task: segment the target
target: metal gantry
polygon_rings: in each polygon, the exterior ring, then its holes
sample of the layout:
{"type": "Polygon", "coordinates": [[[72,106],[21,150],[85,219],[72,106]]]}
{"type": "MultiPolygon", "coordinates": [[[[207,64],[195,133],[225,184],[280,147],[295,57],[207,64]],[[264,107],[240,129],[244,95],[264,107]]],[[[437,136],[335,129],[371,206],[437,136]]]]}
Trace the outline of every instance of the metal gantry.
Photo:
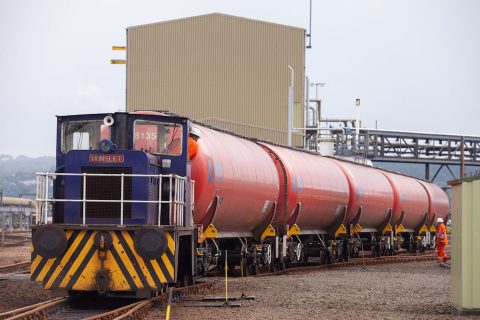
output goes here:
{"type": "Polygon", "coordinates": [[[408,163],[425,164],[425,179],[433,181],[442,169],[446,168],[454,178],[459,178],[452,170],[451,166],[460,166],[460,177],[466,176],[464,170],[465,166],[480,166],[480,137],[460,135],[411,132],[360,128],[357,140],[353,120],[329,120],[330,127],[314,128],[306,132],[309,138],[306,147],[311,150],[319,151],[321,143],[330,139],[333,143],[333,155],[353,157],[357,160],[370,160],[374,162],[408,163]],[[432,179],[430,178],[430,165],[439,165],[432,179]]]}

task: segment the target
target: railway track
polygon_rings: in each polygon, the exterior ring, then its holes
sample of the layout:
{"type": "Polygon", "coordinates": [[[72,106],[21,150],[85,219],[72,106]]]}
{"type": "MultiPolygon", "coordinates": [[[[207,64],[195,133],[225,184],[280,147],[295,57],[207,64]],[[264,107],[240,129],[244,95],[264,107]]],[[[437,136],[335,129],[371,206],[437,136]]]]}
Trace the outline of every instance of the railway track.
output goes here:
{"type": "Polygon", "coordinates": [[[8,265],[0,266],[0,274],[5,274],[14,272],[19,271],[27,271],[30,265],[30,262],[19,262],[21,263],[17,263],[8,265]]]}
{"type": "Polygon", "coordinates": [[[258,274],[254,277],[263,277],[296,273],[339,268],[361,266],[384,264],[401,263],[431,261],[435,258],[435,253],[429,253],[431,252],[414,255],[406,254],[391,256],[385,256],[373,258],[372,257],[358,258],[353,258],[346,262],[337,262],[330,264],[319,265],[318,263],[309,263],[299,264],[298,266],[292,267],[277,271],[258,274]]]}
{"type": "MultiPolygon", "coordinates": [[[[9,320],[32,319],[81,319],[92,320],[113,319],[117,320],[124,319],[142,319],[147,316],[149,310],[153,307],[167,303],[167,294],[162,294],[160,296],[146,300],[120,299],[93,299],[86,298],[82,299],[78,297],[74,298],[66,297],[54,299],[2,313],[0,313],[0,320],[9,319],[9,320]]],[[[174,288],[173,295],[177,297],[203,293],[211,289],[216,282],[210,281],[182,288],[174,288]]]]}
{"type": "MultiPolygon", "coordinates": [[[[25,234],[27,233],[21,234],[13,234],[9,232],[10,233],[5,233],[4,238],[5,241],[3,246],[8,247],[22,246],[27,243],[31,242],[31,235],[25,234]]],[[[0,231],[0,235],[1,237],[1,233],[0,231]]]]}
{"type": "MultiPolygon", "coordinates": [[[[0,320],[7,319],[13,320],[20,319],[86,319],[90,320],[113,319],[142,319],[147,316],[151,308],[165,305],[167,301],[167,295],[163,294],[157,297],[146,300],[128,300],[118,301],[121,299],[96,299],[93,301],[88,299],[72,298],[67,297],[54,299],[22,308],[6,312],[0,314],[0,320]]],[[[389,256],[373,258],[369,257],[352,259],[346,262],[340,262],[324,265],[320,265],[313,263],[304,264],[272,272],[262,273],[254,277],[265,277],[339,268],[385,264],[430,261],[436,256],[432,252],[415,255],[403,254],[395,256],[389,256]]],[[[215,284],[224,280],[215,280],[180,288],[175,288],[173,292],[174,298],[185,297],[191,295],[209,292],[215,284]]]]}

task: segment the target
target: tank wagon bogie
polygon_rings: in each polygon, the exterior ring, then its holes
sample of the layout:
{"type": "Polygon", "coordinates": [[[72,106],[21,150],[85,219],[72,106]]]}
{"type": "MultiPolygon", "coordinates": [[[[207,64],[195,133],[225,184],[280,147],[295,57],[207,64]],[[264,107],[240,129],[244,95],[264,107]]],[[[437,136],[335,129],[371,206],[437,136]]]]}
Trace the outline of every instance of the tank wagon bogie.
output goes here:
{"type": "Polygon", "coordinates": [[[57,134],[57,164],[55,173],[41,173],[37,175],[37,199],[39,223],[33,227],[32,280],[43,282],[44,288],[64,290],[76,295],[94,291],[104,295],[152,296],[172,285],[191,283],[199,276],[227,262],[230,269],[240,266],[248,273],[257,273],[264,269],[282,268],[286,265],[313,260],[324,263],[358,256],[360,250],[371,249],[373,255],[391,255],[402,246],[411,250],[423,250],[434,243],[434,218],[448,216],[448,199],[443,191],[434,184],[399,174],[315,154],[301,150],[247,138],[167,113],[144,112],[84,115],[58,117],[57,134]]]}

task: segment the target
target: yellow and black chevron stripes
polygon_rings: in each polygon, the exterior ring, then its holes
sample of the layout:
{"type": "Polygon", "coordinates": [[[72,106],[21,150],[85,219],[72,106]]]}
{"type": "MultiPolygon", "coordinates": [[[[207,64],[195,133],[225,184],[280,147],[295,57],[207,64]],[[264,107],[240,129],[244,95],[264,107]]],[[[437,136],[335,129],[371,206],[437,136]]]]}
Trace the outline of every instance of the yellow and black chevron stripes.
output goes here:
{"type": "MultiPolygon", "coordinates": [[[[167,251],[155,260],[145,260],[136,253],[133,242],[135,231],[127,231],[108,231],[112,237],[112,247],[107,251],[104,263],[104,268],[108,276],[108,291],[134,291],[138,289],[160,289],[164,283],[173,283],[175,278],[175,243],[172,233],[166,232],[168,242],[167,251]]],[[[43,282],[45,289],[59,288],[76,291],[97,291],[96,275],[101,271],[101,262],[97,250],[94,245],[95,234],[100,231],[86,230],[65,230],[68,239],[65,253],[59,257],[50,259],[41,257],[34,250],[32,253],[31,280],[43,282]]]]}

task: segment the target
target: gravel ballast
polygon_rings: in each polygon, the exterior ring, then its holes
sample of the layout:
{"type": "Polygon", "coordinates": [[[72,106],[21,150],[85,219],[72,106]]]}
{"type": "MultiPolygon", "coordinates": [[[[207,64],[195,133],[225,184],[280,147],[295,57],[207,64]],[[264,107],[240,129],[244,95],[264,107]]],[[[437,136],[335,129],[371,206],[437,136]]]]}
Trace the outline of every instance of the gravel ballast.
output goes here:
{"type": "MultiPolygon", "coordinates": [[[[368,319],[469,319],[465,317],[455,317],[450,314],[450,269],[441,268],[435,261],[381,265],[326,270],[270,277],[246,278],[246,295],[256,295],[256,301],[241,301],[241,308],[218,308],[188,307],[192,302],[175,302],[172,306],[171,319],[289,319],[343,319],[347,318],[368,319]]],[[[229,296],[236,297],[241,296],[240,279],[236,278],[229,282],[229,296]]],[[[224,295],[224,286],[219,283],[211,294],[217,296],[224,295]]],[[[151,313],[149,319],[165,318],[164,309],[151,313]]]]}

